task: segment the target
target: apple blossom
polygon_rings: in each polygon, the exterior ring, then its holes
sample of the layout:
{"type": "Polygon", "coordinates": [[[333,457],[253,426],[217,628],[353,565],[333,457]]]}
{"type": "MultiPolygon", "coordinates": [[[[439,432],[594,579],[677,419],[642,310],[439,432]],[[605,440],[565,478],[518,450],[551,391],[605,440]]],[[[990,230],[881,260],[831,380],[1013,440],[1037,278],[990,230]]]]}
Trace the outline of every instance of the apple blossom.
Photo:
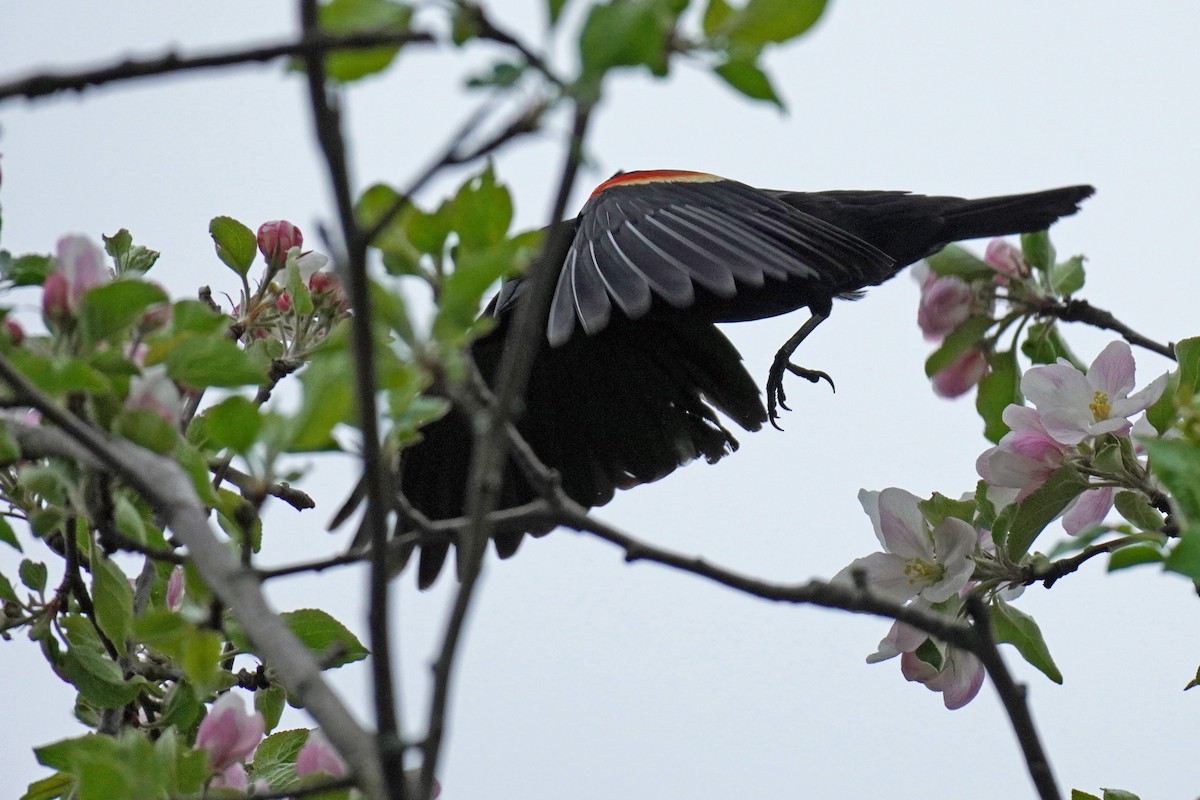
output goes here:
{"type": "Polygon", "coordinates": [[[298,227],[286,220],[274,220],[262,224],[257,231],[257,241],[259,248],[269,265],[279,267],[286,262],[288,251],[293,247],[300,248],[303,243],[303,235],[298,227]]]}
{"type": "Polygon", "coordinates": [[[214,776],[210,784],[212,789],[225,788],[244,792],[249,789],[249,782],[247,773],[243,764],[239,762],[235,762],[214,776]]]}
{"type": "Polygon", "coordinates": [[[1135,387],[1135,364],[1129,345],[1120,339],[1111,343],[1100,353],[1085,374],[1061,357],[1056,364],[1034,367],[1027,371],[1021,381],[1022,391],[1037,408],[1047,434],[1060,443],[1074,445],[1105,433],[1113,433],[1119,436],[1127,436],[1132,426],[1127,417],[1145,409],[1159,398],[1166,386],[1168,374],[1162,375],[1141,391],[1131,396],[1129,392],[1135,387]]]}
{"type": "Polygon", "coordinates": [[[904,490],[890,488],[879,492],[860,491],[859,497],[864,509],[871,518],[878,538],[885,550],[855,560],[833,578],[833,582],[852,583],[856,572],[865,573],[868,588],[884,597],[900,603],[918,596],[932,602],[944,601],[955,595],[969,581],[974,569],[973,555],[978,542],[978,533],[969,523],[949,516],[932,530],[919,507],[917,498],[904,490]]]}
{"type": "Polygon", "coordinates": [[[207,751],[212,769],[220,773],[231,765],[243,762],[252,755],[263,737],[265,726],[263,716],[259,712],[247,713],[243,698],[231,690],[217,699],[199,726],[196,739],[196,746],[207,751]]]}
{"type": "Polygon", "coordinates": [[[940,276],[930,273],[931,280],[927,280],[922,286],[918,312],[918,324],[927,340],[934,341],[942,340],[969,317],[972,309],[973,294],[970,284],[960,277],[952,275],[940,276]]]}
{"type": "Polygon", "coordinates": [[[942,663],[940,667],[936,667],[920,659],[915,652],[906,652],[901,655],[901,671],[907,680],[923,683],[929,690],[942,693],[945,707],[950,710],[956,710],[966,705],[978,694],[985,676],[984,666],[975,655],[966,651],[946,646],[942,651],[942,663]]]}
{"type": "Polygon", "coordinates": [[[303,280],[308,281],[319,271],[323,269],[328,263],[329,259],[326,255],[313,251],[309,251],[299,255],[295,262],[300,275],[303,280]]]}
{"type": "Polygon", "coordinates": [[[1004,284],[1010,278],[1025,278],[1031,274],[1031,270],[1019,248],[1002,239],[992,239],[985,249],[984,261],[998,272],[997,281],[1004,284]]]}
{"type": "Polygon", "coordinates": [[[296,774],[300,776],[321,773],[334,777],[343,777],[347,771],[345,763],[332,747],[320,729],[310,731],[306,741],[297,754],[296,761],[296,774]]]}
{"type": "Polygon", "coordinates": [[[172,570],[168,580],[166,592],[166,605],[169,610],[176,611],[181,608],[185,591],[184,568],[180,565],[176,565],[172,570]]]}
{"type": "Polygon", "coordinates": [[[970,348],[955,359],[948,365],[933,375],[931,379],[933,388],[937,395],[944,398],[954,398],[966,393],[981,380],[988,370],[987,360],[982,350],[978,348],[970,348]]]}
{"type": "Polygon", "coordinates": [[[168,422],[175,423],[179,418],[181,397],[177,387],[168,376],[164,364],[143,368],[142,373],[131,380],[129,392],[124,405],[127,409],[152,411],[168,422]]]}
{"type": "Polygon", "coordinates": [[[976,463],[977,472],[990,486],[1020,490],[1014,499],[1021,500],[1038,487],[1058,468],[1063,465],[1069,448],[1051,437],[1046,431],[1037,410],[1011,403],[1001,414],[1010,431],[1001,438],[997,446],[990,448],[980,455],[976,463]]]}

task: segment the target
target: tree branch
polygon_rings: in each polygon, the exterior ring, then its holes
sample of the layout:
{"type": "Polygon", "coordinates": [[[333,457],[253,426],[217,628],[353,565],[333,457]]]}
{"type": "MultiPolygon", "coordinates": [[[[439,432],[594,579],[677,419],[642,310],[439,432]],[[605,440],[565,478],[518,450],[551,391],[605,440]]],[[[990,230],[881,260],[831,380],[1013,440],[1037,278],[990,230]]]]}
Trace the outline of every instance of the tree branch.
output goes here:
{"type": "MultiPolygon", "coordinates": [[[[377,387],[374,352],[374,336],[366,262],[367,244],[355,219],[346,153],[339,112],[329,95],[322,52],[307,51],[304,56],[314,128],[326,164],[335,200],[346,254],[344,266],[348,299],[353,310],[351,332],[362,452],[363,474],[368,489],[364,525],[371,536],[371,558],[368,623],[372,654],[372,673],[378,761],[384,780],[379,792],[370,796],[404,800],[406,793],[397,696],[394,690],[389,623],[389,577],[386,547],[388,532],[386,518],[390,504],[386,499],[388,488],[380,443],[375,395],[377,387]]],[[[300,0],[302,28],[306,38],[318,34],[317,0],[300,0]]]]}
{"type": "Polygon", "coordinates": [[[560,265],[555,258],[568,247],[568,232],[560,225],[576,176],[591,112],[590,105],[577,105],[561,176],[549,222],[550,230],[528,277],[523,298],[515,313],[516,317],[506,339],[498,371],[500,377],[496,405],[482,414],[484,424],[477,430],[467,482],[466,515],[472,524],[459,541],[460,584],[435,665],[433,695],[421,774],[419,798],[430,798],[444,733],[455,656],[484,557],[489,536],[488,519],[497,502],[508,445],[507,430],[527,383],[560,265]]]}
{"type": "Polygon", "coordinates": [[[1088,301],[1081,299],[1069,299],[1048,304],[1042,307],[1041,312],[1067,322],[1082,322],[1101,329],[1114,331],[1119,334],[1129,343],[1152,351],[1172,360],[1176,360],[1173,343],[1162,344],[1142,335],[1121,322],[1110,312],[1091,305],[1088,301]]]}
{"type": "Polygon", "coordinates": [[[359,32],[339,35],[321,34],[308,35],[298,40],[254,47],[243,47],[194,56],[183,56],[173,51],[156,58],[141,59],[129,58],[104,67],[66,72],[39,73],[0,84],[0,101],[14,97],[33,99],[67,91],[78,91],[115,82],[192,71],[271,61],[279,58],[321,54],[340,50],[434,42],[433,35],[420,31],[386,31],[382,32],[359,32]]]}

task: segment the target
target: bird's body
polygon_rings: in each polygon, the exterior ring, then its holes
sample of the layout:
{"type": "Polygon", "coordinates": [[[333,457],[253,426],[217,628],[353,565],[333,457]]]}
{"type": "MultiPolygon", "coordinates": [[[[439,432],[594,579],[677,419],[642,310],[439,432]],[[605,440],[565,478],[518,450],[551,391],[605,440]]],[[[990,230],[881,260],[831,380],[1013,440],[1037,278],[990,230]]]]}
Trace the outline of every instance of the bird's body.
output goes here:
{"type": "MultiPolygon", "coordinates": [[[[915,195],[899,192],[843,191],[812,193],[761,190],[704,173],[661,170],[620,174],[597,188],[576,218],[559,224],[573,226],[574,236],[566,253],[551,254],[562,267],[517,427],[543,462],[560,473],[565,492],[587,508],[606,503],[617,489],[654,481],[695,458],[716,461],[739,446],[717,415],[718,411],[747,431],[756,431],[769,419],[756,383],[743,368],[740,355],[714,324],[764,318],[807,307],[813,316],[777,357],[768,386],[772,423],[785,369],[813,380],[824,375],[788,364],[794,346],[831,312],[832,300],[885,281],[910,264],[954,241],[1041,230],[1071,212],[1094,190],[1085,186],[980,200],[915,195]]],[[[471,449],[470,426],[457,410],[425,427],[422,440],[401,453],[401,490],[410,504],[433,520],[461,516],[471,449]]],[[[487,311],[497,317],[498,325],[471,345],[471,353],[486,381],[493,382],[511,317],[525,285],[519,280],[507,283],[487,311]]],[[[503,479],[502,508],[531,501],[537,494],[511,461],[503,479]]],[[[424,547],[418,581],[423,587],[437,578],[447,547],[424,547]]],[[[502,556],[514,551],[522,536],[515,532],[495,539],[502,556]]]]}

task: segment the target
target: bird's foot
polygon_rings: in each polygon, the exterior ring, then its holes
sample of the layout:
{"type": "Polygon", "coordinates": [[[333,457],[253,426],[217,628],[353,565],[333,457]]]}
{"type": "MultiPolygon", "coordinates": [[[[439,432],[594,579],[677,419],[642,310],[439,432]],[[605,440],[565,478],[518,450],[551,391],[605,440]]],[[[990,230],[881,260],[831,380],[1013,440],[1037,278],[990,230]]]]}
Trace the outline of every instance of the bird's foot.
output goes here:
{"type": "Polygon", "coordinates": [[[775,360],[770,370],[766,388],[768,404],[768,415],[771,425],[778,430],[783,430],[777,421],[779,417],[778,409],[791,410],[786,404],[786,395],[783,385],[784,372],[788,372],[814,383],[824,380],[829,383],[832,390],[837,391],[832,378],[824,371],[809,369],[791,363],[788,359],[789,354],[782,350],[776,356],[775,360]]]}

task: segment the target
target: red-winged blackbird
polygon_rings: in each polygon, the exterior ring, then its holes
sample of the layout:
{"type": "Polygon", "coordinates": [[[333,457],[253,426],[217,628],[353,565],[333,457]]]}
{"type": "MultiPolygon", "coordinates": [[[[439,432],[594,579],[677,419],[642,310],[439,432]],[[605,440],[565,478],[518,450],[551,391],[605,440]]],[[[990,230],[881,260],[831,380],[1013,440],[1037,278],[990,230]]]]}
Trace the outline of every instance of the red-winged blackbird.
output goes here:
{"type": "MultiPolygon", "coordinates": [[[[1036,231],[1075,211],[1094,188],[1083,186],[978,200],[878,191],[793,192],[762,190],[705,173],[658,170],[621,173],[597,187],[576,219],[559,223],[575,228],[569,249],[554,259],[563,265],[517,426],[542,461],[560,474],[565,493],[587,508],[608,503],[616,490],[654,481],[699,456],[712,463],[739,447],[716,413],[720,412],[748,431],[758,431],[769,418],[756,383],[745,371],[739,353],[713,323],[760,319],[807,307],[812,316],[778,353],[767,384],[772,423],[786,370],[814,381],[825,374],[788,363],[799,341],[830,313],[834,297],[851,298],[953,241],[1036,231]]],[[[471,426],[455,409],[423,430],[423,439],[401,454],[400,489],[412,506],[434,520],[461,516],[472,443],[471,426]]],[[[496,327],[471,345],[470,351],[484,378],[492,384],[522,283],[515,279],[505,284],[486,312],[497,316],[496,327]]],[[[513,461],[508,462],[499,506],[512,507],[532,500],[536,494],[513,461]]],[[[447,546],[423,546],[417,580],[423,588],[435,579],[447,555],[447,546]]],[[[514,553],[523,533],[499,533],[493,540],[502,558],[514,553]]]]}

